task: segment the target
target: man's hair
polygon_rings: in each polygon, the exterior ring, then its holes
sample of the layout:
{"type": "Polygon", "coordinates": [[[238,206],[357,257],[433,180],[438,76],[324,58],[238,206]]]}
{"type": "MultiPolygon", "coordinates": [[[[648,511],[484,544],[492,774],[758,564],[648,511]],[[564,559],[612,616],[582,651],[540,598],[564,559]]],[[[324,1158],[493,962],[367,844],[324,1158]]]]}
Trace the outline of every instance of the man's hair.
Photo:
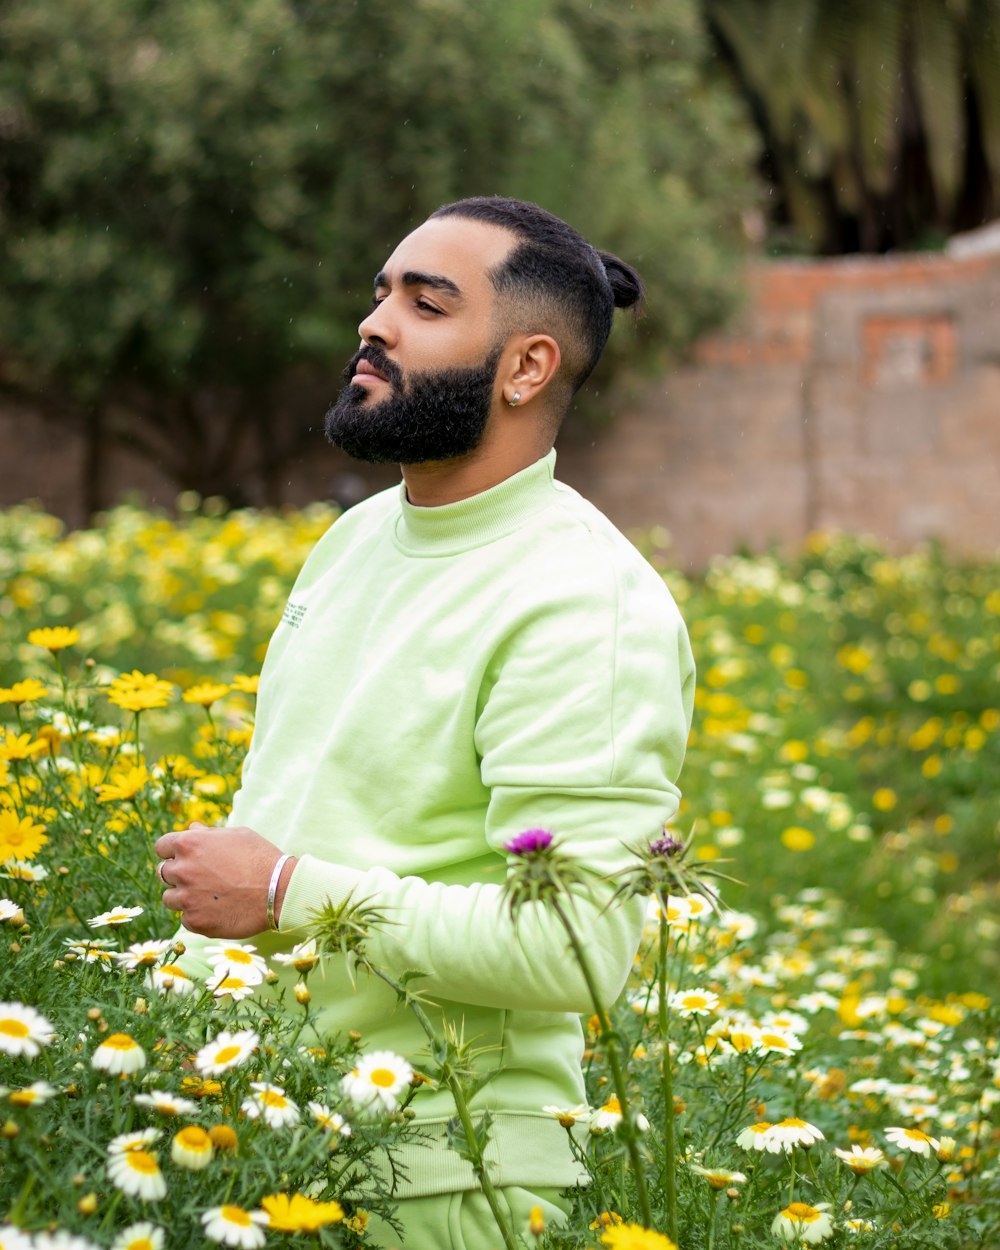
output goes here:
{"type": "Polygon", "coordinates": [[[632,308],[637,312],[645,291],[637,271],[614,255],[595,249],[579,232],[556,215],[530,202],[496,196],[468,198],[437,208],[430,218],[455,216],[502,227],[519,239],[503,262],[489,273],[490,281],[508,307],[502,311],[510,332],[543,332],[553,334],[561,347],[565,406],[588,377],[601,356],[610,333],[615,308],[632,308]]]}

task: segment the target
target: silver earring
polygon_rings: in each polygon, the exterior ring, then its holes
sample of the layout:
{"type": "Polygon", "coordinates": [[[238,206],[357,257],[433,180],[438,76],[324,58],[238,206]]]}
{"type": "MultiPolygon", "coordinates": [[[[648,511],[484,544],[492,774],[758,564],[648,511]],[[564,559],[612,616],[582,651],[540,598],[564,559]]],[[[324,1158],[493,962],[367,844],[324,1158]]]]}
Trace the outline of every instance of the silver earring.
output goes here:
{"type": "Polygon", "coordinates": [[[509,406],[516,407],[520,401],[521,396],[519,391],[515,391],[512,397],[508,402],[509,406]]]}

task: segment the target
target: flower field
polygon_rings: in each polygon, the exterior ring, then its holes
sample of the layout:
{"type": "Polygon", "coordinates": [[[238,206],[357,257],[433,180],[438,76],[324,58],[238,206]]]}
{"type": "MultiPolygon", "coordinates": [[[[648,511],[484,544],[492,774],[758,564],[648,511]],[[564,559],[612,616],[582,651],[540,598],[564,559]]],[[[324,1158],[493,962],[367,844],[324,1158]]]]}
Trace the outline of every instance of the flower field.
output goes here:
{"type": "MultiPolygon", "coordinates": [[[[670,835],[638,854],[635,879],[651,897],[647,935],[622,1002],[588,1021],[588,1106],[546,1109],[579,1138],[594,1184],[575,1200],[569,1229],[546,1228],[540,1217],[508,1234],[528,1246],[703,1250],[811,1245],[869,1248],[1000,1246],[1000,1024],[995,1003],[1000,961],[1000,564],[957,565],[932,550],[896,558],[857,538],[816,537],[796,559],[730,557],[696,581],[668,569],[655,532],[642,538],[687,618],[699,668],[696,719],[682,781],[685,801],[670,835]]],[[[293,958],[267,962],[246,943],[220,944],[213,977],[198,984],[185,975],[153,870],[152,842],[171,828],[223,822],[252,730],[255,675],[299,564],[334,516],[321,506],[291,515],[182,513],[179,522],[121,507],[92,530],[63,535],[55,519],[23,508],[0,517],[0,1248],[154,1250],[167,1246],[385,1245],[392,1200],[371,1164],[412,1135],[408,1112],[427,1082],[461,1081],[461,1055],[437,1046],[416,1076],[400,1056],[366,1052],[363,1037],[318,1038],[311,1032],[309,983],[342,940],[344,917],[332,917],[293,958]],[[263,984],[280,1009],[262,1011],[253,992],[263,984]]],[[[553,848],[523,848],[542,873],[553,848]]]]}

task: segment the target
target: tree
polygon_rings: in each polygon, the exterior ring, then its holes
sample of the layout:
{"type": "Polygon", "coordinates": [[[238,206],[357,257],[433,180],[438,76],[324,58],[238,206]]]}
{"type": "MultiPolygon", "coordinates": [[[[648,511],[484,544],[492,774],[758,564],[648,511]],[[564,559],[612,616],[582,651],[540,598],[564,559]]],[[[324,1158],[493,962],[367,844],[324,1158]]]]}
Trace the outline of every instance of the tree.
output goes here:
{"type": "Polygon", "coordinates": [[[748,100],[766,151],[765,168],[778,193],[775,220],[789,224],[797,245],[826,252],[874,251],[917,246],[978,225],[1000,212],[1000,0],[706,0],[701,4],[715,40],[748,100]]]}
{"type": "Polygon", "coordinates": [[[246,485],[261,479],[266,502],[280,498],[279,466],[295,451],[308,419],[290,419],[281,402],[292,377],[323,378],[330,394],[339,368],[356,343],[356,324],[370,295],[373,270],[401,236],[440,202],[468,194],[499,192],[539,200],[645,270],[653,309],[641,347],[647,359],[678,348],[723,315],[733,300],[741,211],[755,199],[751,141],[732,90],[706,77],[707,47],[692,0],[664,7],[651,1],[595,14],[584,0],[504,0],[469,6],[462,0],[365,0],[243,0],[8,0],[0,16],[0,385],[87,427],[90,440],[88,503],[102,505],[101,460],[111,440],[123,440],[164,466],[179,485],[237,500],[258,495],[246,485]]]}

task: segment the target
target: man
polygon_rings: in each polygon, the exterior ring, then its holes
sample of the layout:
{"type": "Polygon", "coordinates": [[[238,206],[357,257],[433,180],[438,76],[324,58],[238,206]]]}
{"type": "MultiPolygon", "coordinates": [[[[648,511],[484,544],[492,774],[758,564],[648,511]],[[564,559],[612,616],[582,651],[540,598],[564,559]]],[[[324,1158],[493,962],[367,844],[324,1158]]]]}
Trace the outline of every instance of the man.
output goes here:
{"type": "MultiPolygon", "coordinates": [[[[403,483],[353,508],[334,524],[307,559],[269,649],[261,679],[256,730],[228,828],[170,833],[158,841],[165,905],[181,912],[186,930],[209,938],[253,936],[266,954],[300,939],[311,912],[327,900],[367,899],[393,918],[368,951],[392,975],[418,968],[438,1026],[450,1020],[481,1047],[495,1074],[474,1099],[474,1112],[493,1115],[488,1167],[523,1233],[531,1205],[558,1220],[566,1205],[558,1190],[584,1182],[561,1126],[541,1108],[584,1102],[579,1015],[593,1008],[557,917],[543,908],[527,908],[516,929],[501,908],[505,842],[526,829],[546,828],[589,868],[610,876],[631,860],[626,848],[652,841],[678,808],[676,784],[690,721],[694,677],[687,634],[663,582],[604,516],[553,477],[553,440],[570,401],[602,353],[616,307],[635,306],[643,289],[636,273],[545,210],[516,200],[477,198],[442,207],[398,245],[378,276],[345,388],[326,418],[329,438],[358,458],[401,463],[403,483]],[[267,893],[273,878],[276,934],[268,934],[267,893]]],[[[399,1211],[408,1247],[495,1246],[499,1240],[470,1167],[445,1145],[445,1127],[455,1107],[446,1089],[419,1094],[412,1107],[437,1145],[409,1152],[399,1211]]],[[[388,989],[330,970],[313,997],[325,1031],[360,1030],[366,1047],[400,1051],[420,1069],[424,1035],[388,989]]],[[[643,909],[636,903],[608,910],[579,903],[602,998],[609,1004],[622,988],[637,947],[643,909]]]]}

